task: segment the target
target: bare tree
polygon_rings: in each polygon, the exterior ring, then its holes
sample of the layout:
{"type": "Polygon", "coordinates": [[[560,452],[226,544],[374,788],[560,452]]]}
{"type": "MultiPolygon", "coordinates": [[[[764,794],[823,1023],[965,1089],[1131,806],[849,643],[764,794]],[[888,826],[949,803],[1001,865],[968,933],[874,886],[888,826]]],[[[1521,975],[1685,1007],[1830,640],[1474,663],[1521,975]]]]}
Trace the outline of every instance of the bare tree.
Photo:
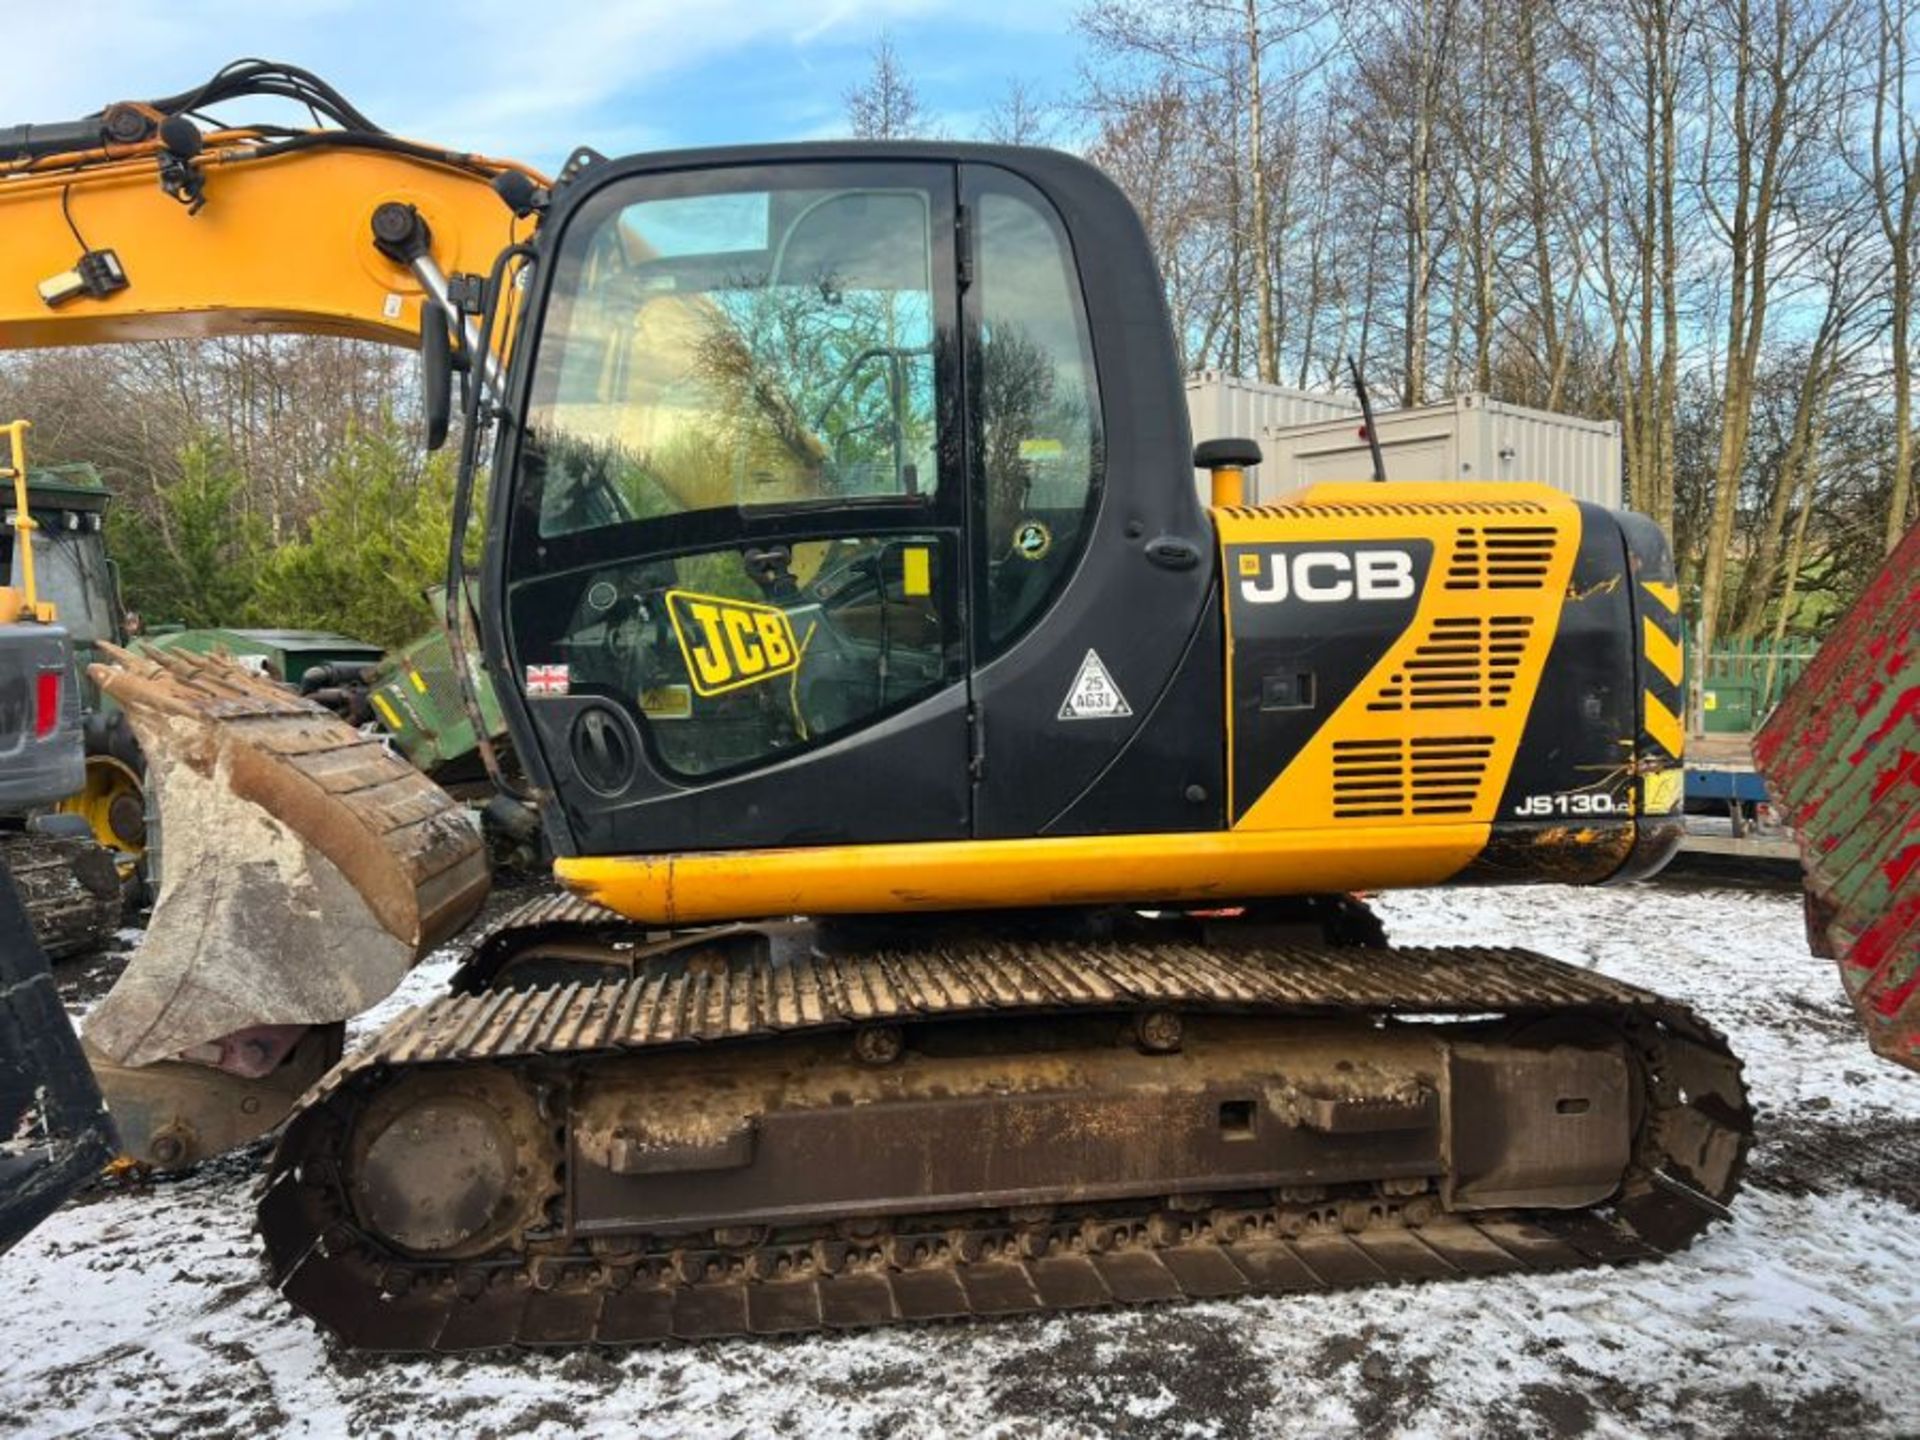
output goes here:
{"type": "Polygon", "coordinates": [[[1598,193],[1566,197],[1567,204],[1585,209],[1583,224],[1596,264],[1592,283],[1604,306],[1616,403],[1623,426],[1631,503],[1676,539],[1675,425],[1679,396],[1681,334],[1680,269],[1682,214],[1679,138],[1682,89],[1692,48],[1695,0],[1613,0],[1600,6],[1592,24],[1560,32],[1579,60],[1581,92],[1575,107],[1581,116],[1588,170],[1598,193]]]}
{"type": "Polygon", "coordinates": [[[1010,145],[1043,146],[1051,142],[1057,129],[1056,108],[1023,79],[1010,76],[1001,94],[989,111],[983,127],[986,137],[994,143],[1010,145]]]}
{"type": "Polygon", "coordinates": [[[1699,654],[1710,653],[1723,599],[1752,412],[1753,387],[1776,285],[1778,227],[1790,204],[1789,187],[1796,183],[1818,131],[1823,106],[1834,99],[1827,87],[1832,40],[1848,10],[1836,4],[1822,14],[1801,15],[1790,0],[1759,0],[1769,13],[1757,16],[1755,0],[1717,0],[1712,49],[1722,73],[1708,72],[1725,98],[1709,108],[1709,121],[1725,129],[1725,142],[1708,141],[1701,150],[1701,193],[1728,246],[1728,268],[1721,435],[1714,472],[1711,514],[1704,545],[1699,602],[1699,654]]]}
{"type": "Polygon", "coordinates": [[[1539,336],[1545,384],[1536,400],[1550,410],[1559,408],[1566,387],[1574,343],[1568,329],[1576,324],[1575,301],[1583,275],[1577,243],[1578,226],[1568,222],[1580,199],[1563,183],[1564,158],[1556,153],[1556,115],[1566,112],[1566,98],[1555,78],[1556,42],[1564,38],[1528,0],[1498,9],[1502,20],[1511,22],[1513,70],[1518,79],[1526,145],[1526,172],[1520,200],[1531,245],[1533,295],[1529,309],[1539,336]]]}
{"type": "Polygon", "coordinates": [[[1917,14],[1911,0],[1878,0],[1875,18],[1875,64],[1868,135],[1869,162],[1866,168],[1872,206],[1888,251],[1890,267],[1887,301],[1890,321],[1890,358],[1893,386],[1893,460],[1885,526],[1885,548],[1890,554],[1904,534],[1911,505],[1913,458],[1912,421],[1912,347],[1913,273],[1917,205],[1920,201],[1920,126],[1908,107],[1909,54],[1908,29],[1917,14]]]}
{"type": "Polygon", "coordinates": [[[1123,186],[1140,214],[1160,264],[1183,370],[1202,369],[1216,346],[1225,322],[1226,301],[1219,277],[1228,260],[1228,241],[1221,228],[1211,223],[1216,202],[1210,198],[1204,139],[1194,113],[1195,104],[1176,76],[1160,75],[1150,89],[1135,93],[1102,92],[1099,127],[1087,154],[1123,186]]]}
{"type": "Polygon", "coordinates": [[[1502,305],[1501,282],[1514,203],[1509,152],[1515,120],[1509,80],[1520,57],[1509,39],[1512,20],[1504,0],[1469,0],[1471,44],[1463,47],[1444,84],[1438,122],[1458,160],[1441,175],[1456,242],[1448,291],[1447,389],[1456,389],[1462,372],[1471,373],[1473,389],[1491,390],[1493,362],[1502,305]],[[1472,349],[1470,358],[1463,349],[1470,334],[1472,349]]]}
{"type": "Polygon", "coordinates": [[[1861,262],[1865,233],[1857,201],[1821,224],[1825,296],[1820,321],[1810,343],[1785,357],[1784,372],[1793,401],[1776,461],[1761,467],[1760,501],[1745,549],[1745,563],[1732,618],[1732,633],[1753,636],[1764,627],[1768,605],[1779,595],[1783,619],[1791,603],[1804,544],[1806,513],[1811,506],[1823,420],[1836,382],[1870,337],[1856,324],[1885,279],[1879,268],[1861,262]],[[1799,508],[1793,541],[1787,539],[1788,521],[1799,508]]]}
{"type": "Polygon", "coordinates": [[[1399,220],[1404,253],[1401,328],[1402,403],[1411,406],[1425,403],[1435,282],[1448,239],[1437,226],[1443,194],[1441,121],[1460,10],[1459,0],[1394,0],[1390,3],[1352,3],[1344,16],[1344,41],[1358,90],[1370,104],[1370,122],[1352,127],[1354,148],[1370,147],[1375,154],[1371,164],[1382,198],[1399,220]]]}
{"type": "Polygon", "coordinates": [[[1252,276],[1256,375],[1265,382],[1278,382],[1280,368],[1279,283],[1276,271],[1274,183],[1267,95],[1275,81],[1295,82],[1316,68],[1322,55],[1309,36],[1322,14],[1299,0],[1100,0],[1081,13],[1081,26],[1105,54],[1148,63],[1163,72],[1204,86],[1229,120],[1234,142],[1226,161],[1228,182],[1236,186],[1243,175],[1247,189],[1245,204],[1234,206],[1235,221],[1252,276]]]}
{"type": "Polygon", "coordinates": [[[882,30],[871,52],[869,70],[865,80],[845,91],[844,100],[848,122],[853,136],[862,139],[909,139],[922,133],[925,123],[917,90],[894,46],[889,32],[882,30]]]}

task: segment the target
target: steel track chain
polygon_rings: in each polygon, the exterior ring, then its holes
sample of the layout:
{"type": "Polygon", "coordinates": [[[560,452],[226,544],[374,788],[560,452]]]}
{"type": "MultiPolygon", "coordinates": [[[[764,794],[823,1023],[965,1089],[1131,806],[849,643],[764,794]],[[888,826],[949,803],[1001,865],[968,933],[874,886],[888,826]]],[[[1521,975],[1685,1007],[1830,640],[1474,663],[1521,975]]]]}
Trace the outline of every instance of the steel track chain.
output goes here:
{"type": "Polygon", "coordinates": [[[612,984],[448,997],[405,1015],[304,1098],[275,1156],[259,1207],[271,1279],[291,1303],[357,1347],[402,1351],[697,1339],[1192,1298],[1312,1291],[1372,1283],[1562,1269],[1643,1259],[1688,1245],[1737,1188],[1753,1128],[1738,1065],[1717,1033],[1678,1003],[1519,949],[1337,950],[1303,946],[1221,952],[1188,945],[963,945],[765,966],[737,957],[612,984]],[[420,1068],[495,1067],[574,1073],[597,1057],[872,1024],[1002,1013],[1135,1011],[1148,1006],[1261,1014],[1576,1017],[1624,1032],[1639,1060],[1648,1103],[1631,1170],[1606,1211],[1440,1214],[1434,1197],[1219,1195],[1201,1212],[1133,1201],[1015,1219],[1002,1212],[897,1219],[873,1230],[791,1245],[727,1233],[657,1242],[570,1243],[556,1214],[481,1258],[425,1262],[396,1253],[356,1223],[344,1163],[355,1116],[391,1082],[420,1068]]]}

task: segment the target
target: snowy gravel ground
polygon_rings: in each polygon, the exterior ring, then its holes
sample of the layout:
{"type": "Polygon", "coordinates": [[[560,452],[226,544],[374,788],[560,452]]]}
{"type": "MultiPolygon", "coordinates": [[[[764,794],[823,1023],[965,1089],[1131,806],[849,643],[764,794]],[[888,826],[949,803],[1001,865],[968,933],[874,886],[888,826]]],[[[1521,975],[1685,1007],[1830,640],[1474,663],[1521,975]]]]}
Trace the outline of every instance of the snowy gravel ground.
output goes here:
{"type": "MultiPolygon", "coordinates": [[[[1738,890],[1695,880],[1607,891],[1545,890],[1414,892],[1379,901],[1397,943],[1523,943],[1692,1002],[1732,1038],[1760,1107],[1760,1137],[1736,1215],[1675,1260],[1626,1269],[831,1336],[660,1349],[417,1360],[366,1359],[340,1350],[292,1315],[260,1279],[250,1212],[258,1151],[141,1192],[97,1193],[64,1209],[0,1263],[0,1433],[40,1435],[752,1436],[997,1437],[1330,1435],[1920,1435],[1920,1078],[1871,1057],[1847,1011],[1830,965],[1807,957],[1795,893],[1738,890]]],[[[434,958],[354,1034],[437,991],[454,962],[434,958]]]]}

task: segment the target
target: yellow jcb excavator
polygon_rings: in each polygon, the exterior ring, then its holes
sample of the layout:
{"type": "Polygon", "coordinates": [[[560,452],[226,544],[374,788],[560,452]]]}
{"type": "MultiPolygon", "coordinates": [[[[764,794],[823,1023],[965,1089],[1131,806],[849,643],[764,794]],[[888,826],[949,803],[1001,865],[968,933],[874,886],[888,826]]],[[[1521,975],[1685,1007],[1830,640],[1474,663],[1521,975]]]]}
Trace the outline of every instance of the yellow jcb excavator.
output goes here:
{"type": "MultiPolygon", "coordinates": [[[[1249,442],[1190,445],[1169,321],[1145,233],[1117,187],[1077,158],[1003,146],[847,142],[570,159],[557,177],[390,137],[306,71],[248,63],[184,94],[0,135],[0,336],[14,346],[294,327],[423,345],[427,429],[443,439],[459,376],[461,468],[446,594],[459,597],[476,472],[491,457],[479,586],[482,651],[566,887],[489,923],[446,996],[404,1016],[292,1104],[259,1209],[272,1284],[349,1344],[409,1351],[753,1333],[1599,1263],[1673,1250],[1726,1210],[1751,1134],[1738,1060],[1684,1006],[1523,949],[1393,949],[1354,892],[1401,885],[1624,881],[1657,869],[1678,841],[1681,778],[1675,573],[1657,529],[1530,484],[1323,484],[1269,508],[1242,501],[1249,442]],[[265,94],[310,103],[321,128],[207,127],[193,118],[265,94]],[[1214,475],[1210,509],[1193,492],[1195,461],[1214,475]]],[[[164,1070],[247,1090],[260,1129],[333,1058],[323,1027],[364,1006],[475,911],[486,876],[451,807],[311,707],[220,670],[126,659],[102,681],[128,708],[154,766],[167,846],[153,933],[88,1030],[115,1083],[164,1070]]],[[[197,1123],[174,1087],[179,1157],[240,1132],[197,1123]]]]}

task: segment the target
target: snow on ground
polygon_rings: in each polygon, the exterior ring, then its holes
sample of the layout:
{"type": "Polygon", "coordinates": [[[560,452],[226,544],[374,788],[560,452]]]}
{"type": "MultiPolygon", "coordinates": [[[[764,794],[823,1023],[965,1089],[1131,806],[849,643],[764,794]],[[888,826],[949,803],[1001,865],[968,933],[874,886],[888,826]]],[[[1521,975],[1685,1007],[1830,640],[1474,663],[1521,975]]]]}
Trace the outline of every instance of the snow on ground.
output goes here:
{"type": "MultiPolygon", "coordinates": [[[[710,1343],[684,1348],[404,1360],[362,1359],[323,1340],[260,1282],[250,1213],[259,1152],[138,1192],[103,1193],[68,1207],[0,1262],[0,1432],[37,1435],[531,1435],[1000,1437],[1324,1435],[1914,1434],[1913,1364],[1920,1355],[1920,1078],[1872,1058],[1848,1014],[1830,965],[1807,957],[1796,895],[1664,882],[1623,890],[1422,891],[1379,902],[1397,943],[1522,943],[1692,1002],[1731,1037],[1760,1107],[1760,1140],[1736,1215],[1675,1260],[1627,1269],[780,1340],[710,1343]]],[[[386,1016],[436,993],[454,962],[437,956],[381,1012],[386,1016]]]]}

